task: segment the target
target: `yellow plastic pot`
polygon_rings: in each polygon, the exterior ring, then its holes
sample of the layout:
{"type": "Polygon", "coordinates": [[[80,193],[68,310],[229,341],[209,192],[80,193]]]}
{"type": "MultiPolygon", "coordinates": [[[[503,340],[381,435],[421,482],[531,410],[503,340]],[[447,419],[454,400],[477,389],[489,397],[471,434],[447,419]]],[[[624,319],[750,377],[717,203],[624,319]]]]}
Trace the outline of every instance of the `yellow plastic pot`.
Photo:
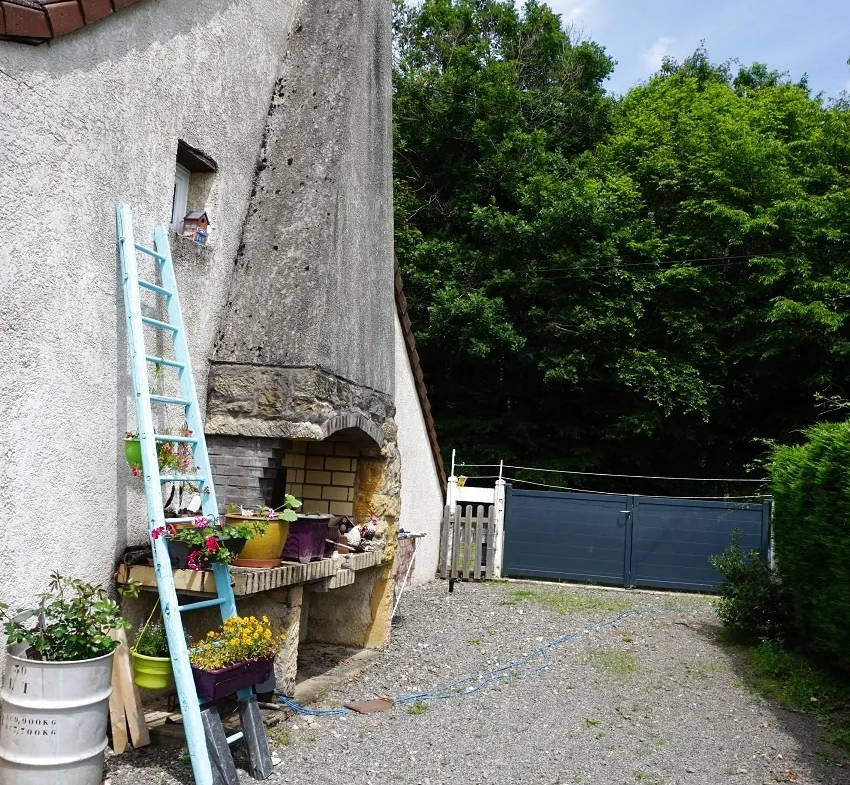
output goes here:
{"type": "Polygon", "coordinates": [[[265,533],[254,537],[248,540],[239,555],[239,561],[251,560],[260,561],[279,560],[289,533],[289,521],[284,521],[245,517],[239,515],[227,514],[226,519],[232,525],[237,525],[242,523],[261,520],[267,524],[265,533]]]}
{"type": "Polygon", "coordinates": [[[169,657],[153,657],[139,654],[131,649],[131,653],[134,675],[134,683],[140,687],[151,690],[158,690],[170,687],[174,681],[171,661],[169,657]]]}

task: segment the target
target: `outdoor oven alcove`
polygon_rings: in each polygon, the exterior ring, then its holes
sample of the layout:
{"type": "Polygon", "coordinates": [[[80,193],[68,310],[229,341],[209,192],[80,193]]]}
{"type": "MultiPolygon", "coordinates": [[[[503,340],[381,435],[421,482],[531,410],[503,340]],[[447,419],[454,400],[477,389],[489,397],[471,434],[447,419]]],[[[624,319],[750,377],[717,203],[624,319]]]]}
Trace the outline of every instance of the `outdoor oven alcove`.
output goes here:
{"type": "MultiPolygon", "coordinates": [[[[289,386],[269,388],[268,369],[262,369],[262,378],[252,377],[252,384],[237,383],[232,365],[223,369],[215,364],[211,368],[207,415],[207,441],[220,512],[229,504],[280,506],[287,492],[303,501],[303,512],[350,516],[358,526],[374,515],[380,521],[374,544],[377,552],[360,561],[338,557],[335,572],[328,578],[318,564],[314,579],[282,589],[277,588],[239,599],[240,613],[268,615],[289,640],[275,667],[277,690],[293,694],[300,644],[304,644],[310,671],[315,672],[318,658],[310,644],[330,644],[349,649],[382,646],[388,642],[397,525],[400,500],[400,471],[392,403],[384,396],[323,375],[311,381],[311,392],[331,391],[327,398],[308,397],[289,386]],[[359,404],[355,411],[341,411],[344,401],[359,404]],[[297,438],[306,431],[323,438],[297,438]],[[273,415],[267,404],[273,400],[277,408],[273,415]],[[299,420],[311,411],[312,421],[299,420]],[[368,401],[368,414],[360,407],[368,401]]],[[[239,367],[239,374],[260,375],[260,369],[239,367]]],[[[304,385],[304,370],[293,375],[304,385]]]]}

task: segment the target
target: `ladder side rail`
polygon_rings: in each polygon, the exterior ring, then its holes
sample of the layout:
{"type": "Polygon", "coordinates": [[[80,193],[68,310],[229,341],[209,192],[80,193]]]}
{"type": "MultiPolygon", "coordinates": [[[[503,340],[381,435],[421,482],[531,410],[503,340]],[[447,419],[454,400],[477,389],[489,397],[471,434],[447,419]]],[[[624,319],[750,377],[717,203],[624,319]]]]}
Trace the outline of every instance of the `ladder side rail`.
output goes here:
{"type": "MultiPolygon", "coordinates": [[[[119,248],[124,295],[131,373],[134,388],[138,428],[143,460],[143,468],[149,531],[164,524],[164,520],[158,462],[150,402],[138,280],[138,274],[131,212],[128,206],[121,204],[117,209],[119,248]]],[[[213,775],[208,754],[197,695],[189,663],[188,652],[177,602],[170,557],[164,538],[151,538],[158,589],[174,672],[194,777],[196,785],[213,785],[213,775]]]]}
{"type": "MultiPolygon", "coordinates": [[[[179,327],[173,339],[175,360],[184,366],[178,371],[182,398],[190,402],[185,410],[188,427],[197,440],[193,452],[195,463],[207,483],[201,488],[203,514],[208,518],[219,515],[211,469],[204,431],[204,425],[201,419],[184,322],[180,305],[178,290],[166,229],[160,226],[155,229],[155,249],[161,256],[161,278],[163,286],[172,293],[167,300],[168,322],[179,327]]],[[[219,606],[221,618],[225,620],[238,614],[229,566],[214,562],[211,566],[218,598],[222,600],[219,606]]],[[[237,698],[243,702],[254,697],[254,688],[248,687],[237,691],[237,698]]],[[[249,757],[260,759],[268,756],[268,741],[265,742],[265,757],[252,748],[249,757]]]]}
{"type": "MultiPolygon", "coordinates": [[[[182,398],[190,402],[186,409],[187,426],[197,440],[193,451],[195,464],[200,467],[199,472],[206,480],[201,490],[202,510],[205,517],[218,517],[219,513],[217,504],[206,442],[198,402],[182,314],[169,244],[165,228],[161,226],[155,229],[155,249],[163,258],[161,265],[162,285],[172,293],[167,299],[168,321],[180,327],[174,338],[175,360],[184,366],[178,372],[182,398]]],[[[225,615],[225,605],[221,606],[222,618],[227,618],[231,615],[236,615],[234,603],[232,614],[225,615]]],[[[230,582],[228,572],[228,591],[230,582]]]]}

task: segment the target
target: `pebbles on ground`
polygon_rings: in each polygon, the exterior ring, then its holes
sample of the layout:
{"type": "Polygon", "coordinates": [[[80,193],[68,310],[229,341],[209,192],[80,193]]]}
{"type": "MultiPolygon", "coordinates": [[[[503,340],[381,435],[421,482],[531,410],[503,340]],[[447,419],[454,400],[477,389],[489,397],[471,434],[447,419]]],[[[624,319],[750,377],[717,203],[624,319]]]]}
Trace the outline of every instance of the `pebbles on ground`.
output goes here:
{"type": "MultiPolygon", "coordinates": [[[[566,785],[573,782],[606,785],[763,785],[786,781],[814,785],[850,785],[850,760],[827,742],[814,716],[789,713],[747,689],[744,665],[738,654],[715,643],[718,621],[707,597],[667,593],[642,593],[529,582],[457,583],[451,595],[446,582],[437,581],[407,589],[401,601],[402,624],[393,629],[393,641],[383,655],[352,681],[342,684],[312,709],[332,709],[350,701],[386,696],[410,699],[381,714],[285,718],[268,731],[280,762],[268,784],[355,785],[566,785]],[[580,635],[523,661],[549,642],[583,630],[580,635]]],[[[151,747],[108,759],[109,785],[191,784],[191,769],[176,749],[151,747]]],[[[253,782],[243,770],[242,782],[253,782]]]]}

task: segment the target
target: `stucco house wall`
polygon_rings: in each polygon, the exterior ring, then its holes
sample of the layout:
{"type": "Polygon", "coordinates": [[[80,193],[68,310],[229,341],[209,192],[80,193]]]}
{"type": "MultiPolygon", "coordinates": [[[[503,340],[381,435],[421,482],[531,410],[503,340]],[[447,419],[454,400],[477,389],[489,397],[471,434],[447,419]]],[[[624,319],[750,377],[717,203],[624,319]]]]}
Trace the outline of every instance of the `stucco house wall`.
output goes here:
{"type": "Polygon", "coordinates": [[[49,571],[56,569],[95,581],[106,581],[127,542],[143,540],[145,527],[143,493],[139,481],[132,481],[122,454],[122,432],[134,422],[115,235],[115,204],[121,200],[133,206],[137,241],[151,243],[153,226],[170,221],[178,137],[213,157],[218,165],[206,203],[214,228],[206,249],[171,238],[200,401],[204,406],[208,363],[244,221],[272,92],[296,12],[296,0],[146,0],[86,28],[37,47],[0,41],[0,332],[0,505],[1,597],[12,604],[28,602],[46,587],[49,571]]]}
{"type": "MultiPolygon", "coordinates": [[[[150,245],[154,226],[170,223],[178,139],[214,158],[219,171],[192,180],[188,208],[206,208],[213,225],[207,247],[170,236],[199,401],[222,471],[234,444],[256,452],[245,463],[256,466],[302,447],[344,443],[359,456],[352,508],[359,523],[377,515],[386,561],[360,577],[349,602],[363,629],[338,638],[352,645],[384,645],[389,633],[397,527],[430,533],[418,546],[416,580],[434,577],[442,495],[438,450],[398,280],[394,286],[392,254],[390,0],[141,0],[130,7],[36,47],[0,40],[0,335],[0,549],[0,598],[14,605],[28,605],[55,571],[105,583],[127,545],[148,542],[143,489],[125,465],[121,436],[135,424],[116,248],[114,204],[125,201],[133,210],[136,242],[150,245]]],[[[342,596],[332,592],[313,601],[310,616],[317,641],[327,637],[318,626],[342,596]]],[[[290,619],[292,637],[299,640],[298,622],[290,619]]]]}
{"type": "Polygon", "coordinates": [[[426,537],[417,539],[413,583],[422,583],[434,579],[437,569],[441,518],[444,502],[444,493],[434,455],[429,445],[429,436],[409,359],[400,321],[396,318],[394,334],[395,356],[395,391],[396,419],[398,427],[398,445],[401,461],[401,498],[400,527],[409,532],[426,532],[426,537]]]}

